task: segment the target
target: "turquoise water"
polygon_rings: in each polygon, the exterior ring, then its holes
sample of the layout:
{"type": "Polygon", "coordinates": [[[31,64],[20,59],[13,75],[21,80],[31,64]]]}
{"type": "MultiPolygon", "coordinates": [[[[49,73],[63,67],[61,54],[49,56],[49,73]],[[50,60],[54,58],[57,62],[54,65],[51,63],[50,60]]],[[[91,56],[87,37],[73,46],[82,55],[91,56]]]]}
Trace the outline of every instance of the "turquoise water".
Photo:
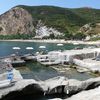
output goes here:
{"type": "MultiPolygon", "coordinates": [[[[33,52],[34,53],[38,51],[44,50],[48,51],[57,50],[69,50],[75,48],[76,46],[72,44],[65,44],[62,46],[57,46],[57,44],[55,43],[42,43],[28,42],[7,42],[1,41],[0,44],[0,56],[6,56],[16,52],[19,52],[19,54],[24,54],[33,52]],[[18,47],[22,48],[19,50],[15,50],[11,49],[14,47],[18,47]],[[35,49],[31,50],[26,50],[26,47],[32,47],[35,49]],[[39,46],[42,46],[40,45],[46,46],[46,49],[40,49],[39,46]]],[[[85,45],[76,45],[79,46],[83,47],[85,45]]]]}
{"type": "MultiPolygon", "coordinates": [[[[69,79],[73,79],[84,80],[94,77],[96,77],[88,73],[78,73],[75,69],[71,69],[66,72],[67,73],[62,73],[58,72],[50,67],[48,67],[44,66],[39,63],[27,63],[27,66],[26,64],[27,67],[19,67],[16,69],[20,70],[21,74],[22,74],[23,78],[28,79],[32,78],[38,81],[39,80],[45,80],[49,78],[52,78],[58,76],[65,76],[69,78],[69,79]]],[[[62,67],[61,65],[60,67],[62,67]]]]}
{"type": "MultiPolygon", "coordinates": [[[[21,55],[29,53],[37,53],[35,52],[42,50],[38,48],[40,47],[38,46],[44,45],[42,46],[46,46],[46,49],[42,49],[45,50],[49,51],[56,50],[68,50],[72,49],[76,47],[76,45],[70,44],[64,44],[64,45],[60,47],[59,45],[58,47],[56,43],[43,43],[27,42],[0,42],[0,57],[5,56],[7,56],[12,54],[16,52],[19,52],[20,56],[21,55]],[[19,47],[22,49],[18,50],[14,50],[12,48],[14,47],[19,47]],[[32,47],[35,49],[31,50],[26,50],[26,47],[32,47]]],[[[77,72],[75,71],[77,70],[71,70],[69,71],[65,74],[59,73],[50,67],[46,67],[38,63],[34,63],[30,62],[32,63],[27,63],[27,65],[22,67],[17,68],[20,70],[20,71],[24,79],[25,78],[27,79],[32,78],[38,80],[46,80],[46,79],[54,77],[60,75],[64,75],[70,78],[76,78],[74,79],[84,80],[95,76],[90,75],[87,73],[81,74],[77,72]]],[[[77,45],[82,47],[85,45],[77,45]]]]}
{"type": "MultiPolygon", "coordinates": [[[[87,73],[81,74],[76,71],[77,70],[72,69],[65,73],[60,73],[50,67],[46,67],[38,63],[30,62],[25,65],[27,66],[17,67],[16,69],[20,70],[21,73],[24,79],[30,79],[32,78],[38,80],[45,80],[49,78],[51,78],[57,76],[63,76],[63,75],[69,78],[72,78],[80,80],[85,80],[92,77],[95,77],[87,73]]],[[[49,51],[56,50],[69,50],[74,48],[77,47],[71,44],[65,44],[61,47],[58,47],[56,43],[55,44],[53,43],[42,43],[26,42],[0,42],[0,57],[5,56],[11,55],[12,54],[16,52],[17,52],[21,55],[29,53],[34,53],[41,50],[40,48],[39,50],[39,46],[43,45],[47,47],[46,48],[45,50],[49,51]],[[21,48],[20,50],[14,50],[11,48],[16,47],[17,47],[17,46],[21,48]],[[31,50],[27,50],[25,48],[27,47],[32,47],[35,49],[31,50]]],[[[47,97],[33,97],[31,94],[30,96],[24,95],[24,96],[12,99],[13,100],[48,100],[48,98],[60,97],[64,97],[63,96],[58,94],[56,97],[56,95],[47,97]]],[[[82,47],[85,45],[77,45],[82,47]]]]}

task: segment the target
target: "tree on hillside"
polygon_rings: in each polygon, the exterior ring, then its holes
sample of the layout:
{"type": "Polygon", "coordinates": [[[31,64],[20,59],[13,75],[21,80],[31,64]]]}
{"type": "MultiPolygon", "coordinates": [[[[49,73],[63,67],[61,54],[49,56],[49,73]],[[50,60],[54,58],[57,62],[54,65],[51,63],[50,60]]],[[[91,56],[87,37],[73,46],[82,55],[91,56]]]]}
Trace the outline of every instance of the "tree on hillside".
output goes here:
{"type": "Polygon", "coordinates": [[[73,37],[73,39],[77,40],[81,40],[86,38],[86,35],[80,32],[78,33],[76,33],[73,37]]]}
{"type": "Polygon", "coordinates": [[[50,33],[49,38],[54,39],[55,37],[55,35],[54,34],[51,34],[50,33]]]}
{"type": "Polygon", "coordinates": [[[67,41],[68,40],[73,38],[73,34],[71,33],[65,33],[64,37],[67,41]]]}

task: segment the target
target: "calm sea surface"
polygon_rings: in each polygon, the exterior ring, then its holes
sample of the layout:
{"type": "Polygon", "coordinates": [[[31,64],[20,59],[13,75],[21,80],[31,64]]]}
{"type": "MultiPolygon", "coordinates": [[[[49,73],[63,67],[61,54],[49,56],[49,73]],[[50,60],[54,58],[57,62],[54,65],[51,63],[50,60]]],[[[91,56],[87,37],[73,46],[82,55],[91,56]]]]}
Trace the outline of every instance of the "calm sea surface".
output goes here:
{"type": "MultiPolygon", "coordinates": [[[[7,56],[13,54],[17,52],[21,55],[29,53],[36,53],[37,51],[46,50],[44,51],[60,50],[69,50],[75,48],[76,46],[76,45],[70,44],[65,44],[62,46],[57,46],[57,44],[55,43],[43,43],[27,42],[0,42],[0,57],[7,56]],[[44,49],[39,49],[39,45],[40,46],[42,45],[47,47],[44,49]],[[19,47],[22,49],[18,50],[14,50],[12,48],[14,47],[19,47]],[[26,50],[26,47],[32,47],[35,49],[31,50],[26,50]]],[[[27,63],[26,66],[19,67],[16,69],[20,70],[21,74],[22,74],[23,78],[28,79],[32,78],[38,80],[46,80],[46,79],[54,77],[59,75],[63,76],[64,75],[68,77],[68,78],[72,78],[76,79],[83,80],[93,77],[95,77],[87,73],[82,74],[77,72],[76,70],[72,69],[67,72],[65,73],[67,74],[63,74],[58,72],[50,67],[46,67],[38,63],[29,62],[31,63],[27,63]]],[[[32,97],[28,97],[28,98],[24,98],[24,100],[29,100],[29,99],[30,98],[30,100],[47,100],[45,97],[37,99],[38,98],[34,99],[32,97]]],[[[77,46],[84,47],[84,45],[78,45],[77,46]]],[[[19,98],[22,100],[23,100],[23,98],[19,98]]],[[[15,99],[18,100],[20,99],[15,99]]]]}
{"type": "MultiPolygon", "coordinates": [[[[44,51],[60,50],[69,50],[75,48],[76,46],[76,45],[70,44],[65,44],[62,46],[57,46],[57,44],[55,43],[44,43],[28,42],[0,42],[0,57],[5,56],[7,56],[12,54],[16,52],[17,52],[21,55],[29,53],[36,53],[37,51],[46,50],[44,51]],[[12,48],[14,47],[19,47],[22,49],[18,50],[14,50],[12,48]],[[26,50],[26,47],[32,47],[35,49],[31,50],[26,50]],[[42,46],[40,45],[45,46],[47,47],[44,49],[40,49],[39,46],[42,46]]],[[[49,67],[46,67],[38,63],[27,63],[27,65],[22,67],[16,68],[19,69],[23,77],[23,78],[30,79],[28,78],[33,78],[39,80],[39,79],[41,80],[45,80],[52,77],[60,75],[65,75],[61,73],[59,73],[53,69],[49,67]]],[[[67,76],[70,78],[74,78],[76,79],[83,80],[87,79],[91,77],[93,77],[93,76],[88,74],[88,73],[81,74],[76,72],[76,70],[71,70],[67,72],[66,75],[67,76]]],[[[84,45],[78,45],[77,46],[84,47],[84,45]]]]}
{"type": "MultiPolygon", "coordinates": [[[[65,44],[62,46],[57,46],[57,44],[55,43],[42,43],[28,42],[0,42],[0,56],[6,56],[16,52],[17,51],[20,53],[18,54],[24,54],[33,52],[34,53],[38,51],[44,50],[48,51],[57,50],[69,50],[75,48],[76,46],[72,44],[65,44]],[[18,50],[13,50],[12,48],[14,47],[19,47],[22,49],[18,50]],[[31,50],[26,50],[26,47],[32,47],[35,49],[31,50]],[[46,48],[44,49],[40,49],[39,46],[46,46],[46,48]]],[[[82,47],[85,45],[77,45],[82,47]]]]}

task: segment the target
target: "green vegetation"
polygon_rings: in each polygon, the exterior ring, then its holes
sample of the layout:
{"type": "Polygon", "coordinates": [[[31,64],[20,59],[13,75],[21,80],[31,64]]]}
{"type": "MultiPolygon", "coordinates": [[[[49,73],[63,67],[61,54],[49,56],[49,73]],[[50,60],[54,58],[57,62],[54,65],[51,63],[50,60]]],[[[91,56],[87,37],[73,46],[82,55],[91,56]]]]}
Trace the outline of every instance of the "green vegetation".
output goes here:
{"type": "Polygon", "coordinates": [[[43,39],[50,39],[48,38],[53,39],[59,39],[72,40],[81,40],[86,38],[86,35],[82,33],[78,33],[74,34],[70,33],[67,33],[63,36],[54,36],[54,34],[50,34],[49,38],[48,36],[43,37],[43,39]]]}
{"type": "Polygon", "coordinates": [[[43,39],[64,39],[64,36],[60,35],[55,36],[54,34],[50,34],[50,36],[44,36],[43,39]]]}
{"type": "Polygon", "coordinates": [[[74,33],[73,39],[77,40],[81,40],[86,38],[86,35],[82,33],[76,33],[75,35],[74,33]]]}
{"type": "Polygon", "coordinates": [[[89,40],[91,41],[95,41],[100,40],[100,36],[95,36],[97,37],[93,37],[89,40]]]}
{"type": "MultiPolygon", "coordinates": [[[[78,33],[74,35],[70,33],[66,33],[68,34],[65,34],[65,36],[54,36],[54,34],[50,34],[50,36],[46,36],[42,38],[45,39],[63,39],[67,40],[71,39],[76,40],[81,40],[85,38],[86,36],[82,33],[78,33]]],[[[4,40],[15,39],[33,39],[34,38],[34,34],[12,34],[8,35],[0,35],[0,40],[4,40]]]]}
{"type": "Polygon", "coordinates": [[[75,40],[81,40],[86,38],[86,35],[82,33],[78,33],[74,34],[70,33],[66,33],[68,34],[65,34],[65,38],[66,40],[70,39],[75,40]]]}
{"type": "Polygon", "coordinates": [[[86,7],[82,8],[72,9],[73,12],[77,14],[77,15],[82,17],[82,18],[87,20],[87,22],[92,23],[96,23],[100,22],[100,9],[96,9],[86,7]]]}
{"type": "Polygon", "coordinates": [[[32,39],[34,36],[34,34],[21,34],[17,33],[19,34],[15,34],[5,35],[0,35],[0,39],[3,40],[16,39],[32,39]]]}
{"type": "MultiPolygon", "coordinates": [[[[84,25],[88,23],[91,23],[91,27],[95,28],[96,26],[95,22],[96,23],[100,23],[100,9],[84,8],[80,8],[74,9],[64,8],[52,6],[28,6],[20,5],[17,7],[20,7],[27,10],[32,16],[33,18],[33,23],[34,27],[36,26],[39,20],[48,27],[52,27],[52,28],[56,29],[61,32],[64,33],[64,36],[54,36],[54,34],[52,34],[48,37],[43,37],[46,39],[50,38],[52,39],[56,38],[59,39],[63,38],[67,40],[70,39],[81,40],[85,38],[87,36],[83,33],[77,33],[80,28],[84,25]]],[[[34,38],[34,34],[13,34],[11,35],[0,35],[0,39],[32,39],[33,36],[34,38]]],[[[91,34],[95,33],[95,31],[93,31],[89,34],[88,32],[88,35],[92,35],[91,34]]],[[[0,31],[4,30],[2,28],[2,27],[0,27],[0,31]]],[[[19,17],[15,15],[16,19],[17,18],[19,17]]],[[[97,34],[98,32],[98,31],[96,32],[97,34]]]]}
{"type": "MultiPolygon", "coordinates": [[[[99,9],[85,8],[71,9],[58,7],[52,6],[25,6],[21,5],[18,7],[21,7],[27,10],[33,17],[36,21],[39,20],[43,20],[41,21],[47,25],[47,26],[52,27],[53,27],[66,34],[67,34],[66,31],[68,31],[70,33],[76,33],[74,32],[78,31],[79,28],[88,23],[91,23],[100,22],[100,11],[99,9]]],[[[35,24],[37,23],[32,23],[35,24]]]]}
{"type": "MultiPolygon", "coordinates": [[[[72,29],[74,30],[72,31],[77,30],[73,28],[76,26],[80,27],[78,26],[82,25],[81,26],[85,24],[86,21],[80,17],[78,16],[69,9],[62,8],[58,7],[48,6],[32,6],[34,7],[30,6],[32,7],[28,6],[20,6],[22,7],[27,10],[28,10],[31,15],[32,15],[35,20],[42,20],[43,23],[49,27],[52,27],[57,29],[62,32],[65,32],[67,30],[68,26],[72,29]]],[[[34,22],[33,24],[35,24],[34,22]]]]}
{"type": "Polygon", "coordinates": [[[73,39],[73,34],[71,33],[66,33],[64,37],[65,39],[66,40],[73,39]]]}

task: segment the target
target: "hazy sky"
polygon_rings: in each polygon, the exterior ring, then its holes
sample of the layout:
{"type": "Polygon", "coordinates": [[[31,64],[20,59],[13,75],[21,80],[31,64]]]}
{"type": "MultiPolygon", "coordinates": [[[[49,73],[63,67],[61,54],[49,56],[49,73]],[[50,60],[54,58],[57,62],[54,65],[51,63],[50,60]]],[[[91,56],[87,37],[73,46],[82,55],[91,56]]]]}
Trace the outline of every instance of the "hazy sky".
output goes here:
{"type": "Polygon", "coordinates": [[[100,0],[1,0],[0,5],[0,14],[4,13],[5,12],[11,8],[17,5],[29,5],[33,6],[42,5],[51,5],[63,7],[67,8],[71,8],[86,7],[90,7],[100,9],[100,0]]]}

